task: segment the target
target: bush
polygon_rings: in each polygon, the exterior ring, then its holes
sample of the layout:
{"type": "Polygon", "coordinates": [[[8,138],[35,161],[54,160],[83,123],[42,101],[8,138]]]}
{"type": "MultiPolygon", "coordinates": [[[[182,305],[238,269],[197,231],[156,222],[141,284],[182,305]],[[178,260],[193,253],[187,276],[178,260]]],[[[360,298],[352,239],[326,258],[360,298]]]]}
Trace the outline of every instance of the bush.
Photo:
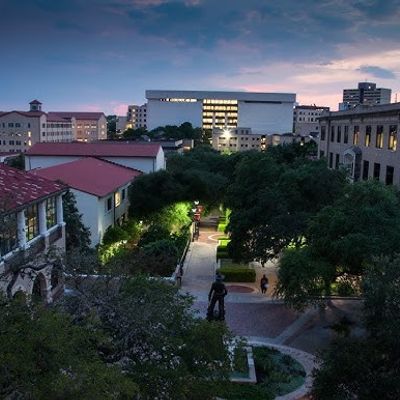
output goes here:
{"type": "Polygon", "coordinates": [[[127,232],[119,226],[115,225],[117,226],[112,227],[112,226],[108,227],[103,237],[102,242],[105,245],[110,245],[114,243],[129,239],[129,236],[127,232]]]}
{"type": "Polygon", "coordinates": [[[169,240],[170,238],[170,233],[168,229],[162,226],[158,225],[151,225],[142,235],[137,246],[142,247],[153,242],[155,242],[161,240],[169,240]]]}
{"type": "Polygon", "coordinates": [[[226,247],[222,247],[218,246],[217,249],[216,255],[217,259],[224,259],[229,258],[229,256],[228,251],[226,247]]]}
{"type": "Polygon", "coordinates": [[[219,246],[217,247],[226,248],[227,248],[227,246],[230,241],[230,239],[228,238],[222,238],[224,239],[219,239],[219,246]]]}
{"type": "Polygon", "coordinates": [[[222,232],[225,233],[226,227],[229,225],[225,222],[220,222],[218,225],[217,230],[218,232],[222,232]]]}
{"type": "Polygon", "coordinates": [[[220,274],[224,276],[224,280],[228,282],[255,282],[256,278],[255,270],[247,267],[231,266],[223,266],[217,270],[220,274]]]}

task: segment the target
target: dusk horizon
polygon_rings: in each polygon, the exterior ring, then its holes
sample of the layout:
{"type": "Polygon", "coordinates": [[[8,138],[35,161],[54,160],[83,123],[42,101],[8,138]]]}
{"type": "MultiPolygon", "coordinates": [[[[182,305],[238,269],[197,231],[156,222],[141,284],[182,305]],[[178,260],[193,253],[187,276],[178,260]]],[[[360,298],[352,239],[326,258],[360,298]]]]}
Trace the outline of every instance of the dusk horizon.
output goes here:
{"type": "Polygon", "coordinates": [[[0,110],[27,110],[29,101],[39,99],[45,111],[102,111],[108,114],[126,115],[128,104],[144,104],[146,90],[156,89],[185,90],[272,92],[295,93],[298,104],[327,106],[336,111],[344,89],[357,87],[358,82],[375,82],[379,87],[392,89],[392,102],[399,92],[400,51],[398,21],[400,14],[400,1],[394,0],[384,2],[375,0],[345,2],[341,0],[295,2],[286,0],[276,4],[251,0],[244,4],[238,0],[214,3],[209,0],[105,0],[73,1],[24,0],[16,2],[1,0],[3,50],[7,57],[0,68],[3,80],[0,110]]]}

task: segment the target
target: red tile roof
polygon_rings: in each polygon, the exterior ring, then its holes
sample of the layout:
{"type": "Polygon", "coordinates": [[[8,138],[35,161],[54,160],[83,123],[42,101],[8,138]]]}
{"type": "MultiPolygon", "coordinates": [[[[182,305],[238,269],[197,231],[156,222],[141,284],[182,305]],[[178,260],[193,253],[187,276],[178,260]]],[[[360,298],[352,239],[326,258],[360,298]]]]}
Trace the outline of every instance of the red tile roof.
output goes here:
{"type": "Polygon", "coordinates": [[[41,117],[41,116],[46,114],[45,112],[41,111],[18,111],[14,110],[12,111],[0,112],[0,117],[13,113],[16,113],[26,117],[41,117]]]}
{"type": "Polygon", "coordinates": [[[90,157],[86,157],[78,160],[46,168],[40,168],[29,171],[32,174],[49,179],[54,181],[58,180],[73,188],[99,197],[103,197],[115,191],[119,188],[131,182],[143,172],[103,160],[90,157]]]}
{"type": "Polygon", "coordinates": [[[0,164],[0,207],[1,211],[5,211],[12,210],[47,197],[54,194],[59,193],[67,189],[64,185],[48,180],[39,176],[35,176],[27,172],[10,167],[4,164],[0,164]]]}
{"type": "Polygon", "coordinates": [[[47,121],[50,122],[71,122],[71,118],[67,117],[60,116],[58,113],[50,112],[48,113],[47,114],[47,121]]]}
{"type": "Polygon", "coordinates": [[[78,120],[93,120],[98,121],[103,115],[105,118],[105,114],[102,112],[75,112],[73,111],[69,112],[55,111],[54,113],[62,117],[66,118],[70,118],[74,117],[78,120]]]}
{"type": "Polygon", "coordinates": [[[117,142],[103,142],[90,143],[80,142],[75,142],[73,143],[37,143],[26,152],[26,155],[31,156],[79,156],[83,157],[87,156],[98,157],[134,157],[155,158],[159,151],[161,145],[148,143],[144,144],[117,142]]]}

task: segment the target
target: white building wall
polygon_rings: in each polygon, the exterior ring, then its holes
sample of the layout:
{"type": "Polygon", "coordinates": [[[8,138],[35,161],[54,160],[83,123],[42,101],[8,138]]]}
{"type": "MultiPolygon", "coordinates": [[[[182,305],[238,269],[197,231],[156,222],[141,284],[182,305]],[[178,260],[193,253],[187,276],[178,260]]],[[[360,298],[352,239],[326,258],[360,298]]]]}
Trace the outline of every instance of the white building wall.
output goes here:
{"type": "Polygon", "coordinates": [[[267,134],[280,133],[278,134],[292,132],[293,122],[293,103],[283,103],[279,104],[269,103],[247,103],[239,100],[238,105],[238,126],[244,126],[252,128],[252,133],[259,134],[267,134]]]}
{"type": "Polygon", "coordinates": [[[147,105],[147,129],[150,130],[154,129],[160,126],[171,125],[180,125],[185,122],[190,122],[195,127],[202,127],[202,101],[192,102],[169,102],[149,99],[147,105]]]}
{"type": "Polygon", "coordinates": [[[65,163],[80,159],[83,157],[75,156],[33,156],[25,155],[25,169],[26,171],[37,168],[45,168],[65,163]]]}

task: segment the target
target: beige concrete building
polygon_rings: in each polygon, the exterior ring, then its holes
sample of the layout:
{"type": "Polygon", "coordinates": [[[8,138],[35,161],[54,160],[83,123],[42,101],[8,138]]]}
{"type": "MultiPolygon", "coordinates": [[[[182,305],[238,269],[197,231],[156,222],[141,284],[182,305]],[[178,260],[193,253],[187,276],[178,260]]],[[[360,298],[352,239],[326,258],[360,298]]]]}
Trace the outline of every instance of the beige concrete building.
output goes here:
{"type": "Polygon", "coordinates": [[[42,104],[37,100],[33,100],[30,104],[29,111],[14,111],[0,112],[0,152],[6,152],[25,153],[33,144],[41,142],[51,142],[56,143],[60,142],[85,141],[94,141],[106,139],[107,131],[107,123],[104,113],[66,112],[49,112],[47,113],[42,110],[42,104]]]}
{"type": "Polygon", "coordinates": [[[372,178],[377,179],[387,184],[400,185],[400,161],[397,140],[400,118],[400,103],[372,106],[359,105],[348,111],[326,112],[321,115],[320,122],[319,158],[326,157],[329,168],[338,168],[342,166],[348,169],[352,180],[357,181],[372,178]]]}
{"type": "Polygon", "coordinates": [[[293,127],[293,132],[297,135],[305,137],[310,136],[315,137],[319,137],[319,124],[318,119],[321,114],[325,111],[329,111],[329,107],[320,106],[312,105],[299,105],[294,108],[293,127]]]}
{"type": "Polygon", "coordinates": [[[138,105],[129,105],[126,120],[126,129],[130,128],[135,129],[142,128],[147,129],[147,104],[144,104],[140,106],[138,105]]]}
{"type": "Polygon", "coordinates": [[[242,128],[226,129],[214,128],[212,132],[212,147],[216,150],[220,151],[237,152],[253,150],[261,151],[266,149],[267,142],[266,135],[257,134],[253,134],[251,128],[242,128]]]}

